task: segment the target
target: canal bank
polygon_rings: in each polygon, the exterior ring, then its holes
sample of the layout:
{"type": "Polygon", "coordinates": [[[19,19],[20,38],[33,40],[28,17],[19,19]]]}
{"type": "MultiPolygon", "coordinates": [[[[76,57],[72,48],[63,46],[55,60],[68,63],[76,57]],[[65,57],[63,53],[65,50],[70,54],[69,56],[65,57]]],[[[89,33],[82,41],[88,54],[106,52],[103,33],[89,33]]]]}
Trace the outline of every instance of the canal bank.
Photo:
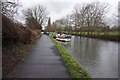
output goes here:
{"type": "Polygon", "coordinates": [[[71,33],[67,33],[75,36],[80,36],[84,37],[93,38],[105,40],[110,41],[120,42],[120,32],[99,32],[101,33],[95,32],[90,32],[88,35],[88,32],[75,32],[71,33]]]}
{"type": "Polygon", "coordinates": [[[66,49],[56,40],[50,36],[51,39],[55,44],[58,50],[66,65],[66,67],[67,67],[70,74],[71,78],[88,78],[88,80],[92,80],[90,75],[84,70],[86,69],[84,69],[77,63],[66,49]]]}

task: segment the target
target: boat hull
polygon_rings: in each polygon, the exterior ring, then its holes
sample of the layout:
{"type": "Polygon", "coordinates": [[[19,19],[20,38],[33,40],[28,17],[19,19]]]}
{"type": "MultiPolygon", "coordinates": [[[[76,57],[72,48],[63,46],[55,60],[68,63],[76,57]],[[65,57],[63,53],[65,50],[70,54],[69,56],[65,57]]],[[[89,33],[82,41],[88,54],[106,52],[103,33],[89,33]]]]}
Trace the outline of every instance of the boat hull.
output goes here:
{"type": "Polygon", "coordinates": [[[56,38],[56,40],[63,42],[68,42],[72,40],[69,38],[56,38]]]}

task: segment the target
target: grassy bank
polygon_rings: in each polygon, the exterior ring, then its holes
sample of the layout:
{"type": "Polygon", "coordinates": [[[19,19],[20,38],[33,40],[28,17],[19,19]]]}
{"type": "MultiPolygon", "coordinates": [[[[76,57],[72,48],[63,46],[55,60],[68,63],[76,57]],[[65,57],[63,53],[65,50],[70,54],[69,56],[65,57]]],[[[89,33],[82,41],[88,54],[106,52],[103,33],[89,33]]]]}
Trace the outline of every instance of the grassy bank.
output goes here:
{"type": "Polygon", "coordinates": [[[19,42],[18,42],[15,44],[7,44],[7,45],[2,47],[2,77],[5,78],[9,72],[11,72],[15,66],[27,56],[31,51],[34,46],[35,48],[35,46],[40,38],[41,37],[40,33],[37,37],[33,36],[32,38],[31,36],[31,40],[30,43],[26,43],[26,44],[19,42]]]}
{"type": "MultiPolygon", "coordinates": [[[[91,78],[89,74],[77,63],[66,49],[56,40],[50,36],[51,39],[55,44],[59,51],[59,52],[63,59],[67,68],[68,68],[68,70],[72,79],[76,78],[89,78],[84,80],[92,80],[91,79],[91,78]]],[[[83,80],[85,79],[81,79],[83,80]]]]}
{"type": "Polygon", "coordinates": [[[86,37],[95,38],[106,40],[115,41],[119,42],[120,40],[119,41],[120,36],[120,32],[74,32],[69,34],[72,34],[70,35],[82,36],[86,37]]]}

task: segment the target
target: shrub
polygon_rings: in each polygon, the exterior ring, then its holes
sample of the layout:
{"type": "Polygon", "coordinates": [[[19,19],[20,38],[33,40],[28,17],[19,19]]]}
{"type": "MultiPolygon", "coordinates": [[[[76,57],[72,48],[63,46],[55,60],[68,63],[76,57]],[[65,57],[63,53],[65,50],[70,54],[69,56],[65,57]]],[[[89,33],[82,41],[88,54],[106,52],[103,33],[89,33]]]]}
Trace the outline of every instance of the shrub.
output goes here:
{"type": "Polygon", "coordinates": [[[20,42],[25,43],[29,42],[31,37],[31,33],[30,29],[27,28],[17,23],[16,23],[5,16],[3,14],[2,19],[2,29],[3,29],[2,33],[3,37],[2,36],[3,45],[14,43],[20,42]]]}

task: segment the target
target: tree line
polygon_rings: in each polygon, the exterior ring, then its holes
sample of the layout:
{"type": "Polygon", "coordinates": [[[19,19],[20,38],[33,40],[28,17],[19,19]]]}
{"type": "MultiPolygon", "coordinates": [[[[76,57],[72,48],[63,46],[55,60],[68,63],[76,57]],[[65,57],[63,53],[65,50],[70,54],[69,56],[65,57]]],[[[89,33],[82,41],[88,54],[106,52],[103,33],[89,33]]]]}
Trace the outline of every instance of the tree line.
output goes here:
{"type": "Polygon", "coordinates": [[[48,13],[46,9],[46,8],[41,5],[37,5],[31,8],[25,9],[22,10],[22,12],[24,15],[25,19],[25,23],[23,24],[21,21],[17,20],[16,16],[20,17],[22,16],[18,15],[20,11],[18,10],[20,9],[22,5],[20,4],[19,0],[3,0],[2,2],[1,0],[2,6],[1,5],[2,11],[1,10],[2,19],[2,33],[3,37],[2,38],[4,44],[3,45],[9,44],[11,43],[15,43],[19,42],[26,43],[30,42],[33,39],[30,39],[34,37],[32,36],[36,37],[39,33],[40,34],[41,29],[42,31],[42,25],[45,25],[43,24],[47,21],[45,21],[48,15],[48,13]]]}
{"type": "MultiPolygon", "coordinates": [[[[111,27],[106,24],[105,18],[108,11],[108,4],[101,3],[97,2],[91,2],[93,3],[89,3],[83,4],[84,5],[79,4],[75,6],[73,12],[69,14],[63,18],[60,19],[55,21],[51,24],[50,23],[50,18],[48,18],[48,15],[49,13],[45,7],[41,5],[37,5],[27,9],[25,9],[21,12],[24,14],[25,20],[25,26],[30,28],[33,29],[38,29],[42,30],[43,25],[44,26],[47,28],[44,30],[48,30],[48,28],[50,32],[59,31],[57,32],[66,31],[76,32],[85,31],[105,31],[114,30],[118,30],[119,28],[118,26],[114,26],[111,30],[110,28],[111,27]],[[47,27],[46,25],[47,23],[47,27]]],[[[18,10],[21,6],[18,0],[12,0],[10,1],[6,0],[2,2],[2,15],[4,15],[13,20],[15,19],[15,16],[18,12],[18,10]]],[[[116,22],[118,22],[118,16],[117,16],[115,21],[116,22]]]]}
{"type": "MultiPolygon", "coordinates": [[[[113,26],[115,27],[110,28],[109,24],[108,26],[105,20],[105,18],[109,8],[108,9],[108,4],[104,3],[106,4],[97,2],[91,2],[93,3],[88,3],[81,5],[80,4],[75,6],[73,12],[65,17],[55,21],[55,22],[52,23],[52,26],[53,30],[51,31],[55,31],[62,32],[60,31],[68,32],[72,31],[73,32],[90,32],[97,31],[95,32],[104,31],[117,31],[119,29],[120,31],[120,28],[117,26],[113,26]]],[[[118,18],[117,15],[116,18],[118,18]]],[[[117,19],[116,22],[118,22],[117,19]]]]}
{"type": "MultiPolygon", "coordinates": [[[[48,14],[49,14],[46,8],[41,5],[37,5],[30,8],[24,9],[23,8],[22,12],[25,18],[25,26],[30,28],[33,29],[40,29],[41,30],[42,29],[42,25],[44,25],[47,19],[48,14]]],[[[22,5],[20,4],[19,0],[14,0],[8,1],[10,0],[6,0],[2,1],[2,9],[1,14],[5,16],[14,21],[16,20],[17,22],[21,23],[22,26],[24,24],[22,23],[19,21],[18,21],[15,19],[16,15],[19,16],[18,13],[20,12],[18,11],[22,5]]]]}

